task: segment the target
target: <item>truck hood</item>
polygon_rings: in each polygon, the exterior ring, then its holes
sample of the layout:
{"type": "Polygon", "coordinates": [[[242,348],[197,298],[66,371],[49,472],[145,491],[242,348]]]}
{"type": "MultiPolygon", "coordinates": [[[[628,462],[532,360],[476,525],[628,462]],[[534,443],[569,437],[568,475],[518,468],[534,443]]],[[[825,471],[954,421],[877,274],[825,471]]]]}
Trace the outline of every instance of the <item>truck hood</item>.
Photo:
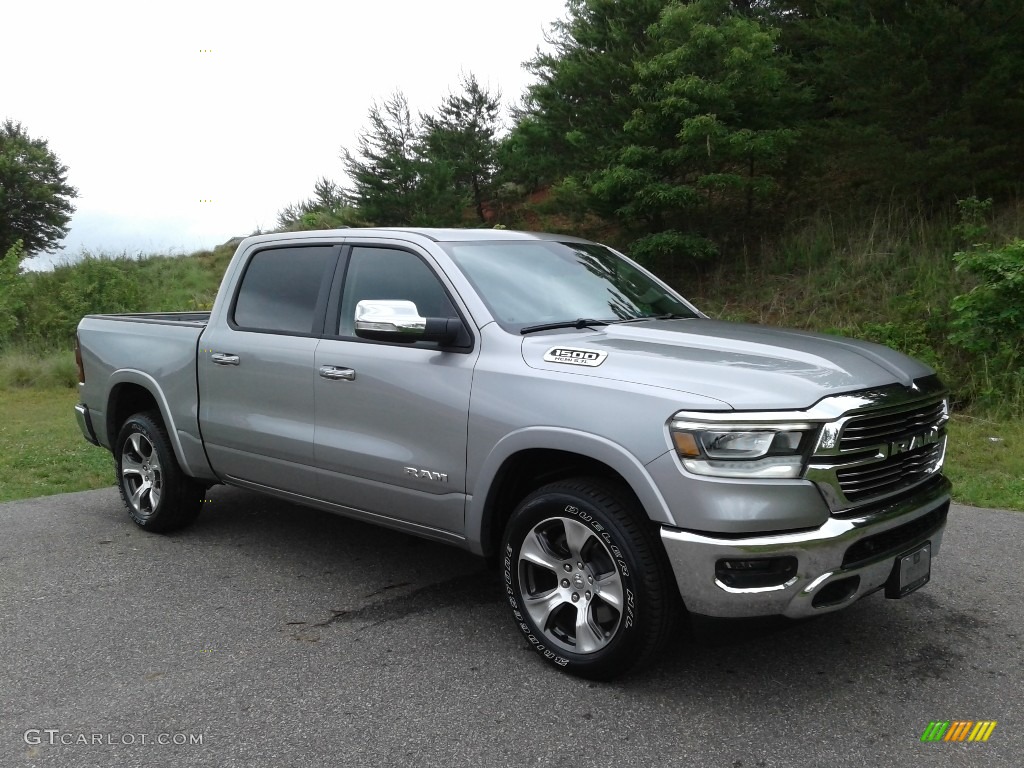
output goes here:
{"type": "Polygon", "coordinates": [[[736,410],[807,409],[824,396],[899,383],[909,387],[914,380],[934,373],[931,369],[911,358],[880,345],[840,337],[703,319],[648,320],[581,330],[572,329],[523,337],[522,355],[531,368],[663,387],[715,399],[736,410]],[[546,361],[545,355],[556,349],[568,348],[607,354],[598,365],[546,361]]]}

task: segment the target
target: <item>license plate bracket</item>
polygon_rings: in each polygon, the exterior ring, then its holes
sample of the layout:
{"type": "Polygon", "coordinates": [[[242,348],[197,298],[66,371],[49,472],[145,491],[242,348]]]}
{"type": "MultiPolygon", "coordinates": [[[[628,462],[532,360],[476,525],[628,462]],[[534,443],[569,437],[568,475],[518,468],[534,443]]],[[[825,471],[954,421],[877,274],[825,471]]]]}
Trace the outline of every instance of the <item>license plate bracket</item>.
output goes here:
{"type": "Polygon", "coordinates": [[[915,591],[930,581],[931,542],[929,541],[895,558],[893,568],[885,588],[885,597],[892,599],[899,599],[915,591]]]}

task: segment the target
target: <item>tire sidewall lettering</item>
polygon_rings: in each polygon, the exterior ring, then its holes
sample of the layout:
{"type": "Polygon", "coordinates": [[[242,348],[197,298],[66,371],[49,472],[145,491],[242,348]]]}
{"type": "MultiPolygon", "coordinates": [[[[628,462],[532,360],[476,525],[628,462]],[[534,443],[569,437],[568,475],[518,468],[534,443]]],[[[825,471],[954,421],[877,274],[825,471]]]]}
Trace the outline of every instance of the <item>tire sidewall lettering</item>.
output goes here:
{"type": "MultiPolygon", "coordinates": [[[[552,515],[578,520],[589,527],[608,549],[622,582],[624,601],[619,636],[613,642],[617,646],[628,640],[627,633],[631,636],[638,626],[638,608],[635,593],[631,583],[631,573],[622,549],[615,544],[612,534],[605,525],[595,519],[595,515],[587,512],[572,504],[565,504],[560,513],[552,515]]],[[[517,624],[531,646],[547,660],[561,667],[569,665],[573,660],[560,655],[547,646],[531,627],[524,612],[520,608],[520,598],[518,594],[518,567],[513,547],[510,541],[505,547],[503,562],[503,575],[510,606],[517,624]]]]}

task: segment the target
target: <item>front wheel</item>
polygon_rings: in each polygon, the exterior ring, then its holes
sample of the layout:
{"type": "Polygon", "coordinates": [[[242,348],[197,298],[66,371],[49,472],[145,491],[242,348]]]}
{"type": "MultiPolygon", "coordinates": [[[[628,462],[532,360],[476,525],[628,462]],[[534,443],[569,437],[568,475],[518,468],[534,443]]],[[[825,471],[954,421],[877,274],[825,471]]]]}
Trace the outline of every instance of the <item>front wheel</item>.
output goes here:
{"type": "Polygon", "coordinates": [[[548,484],[523,499],[510,517],[503,540],[504,581],[515,621],[534,649],[549,662],[572,673],[589,678],[608,679],[651,660],[671,636],[680,601],[666,556],[645,514],[621,488],[595,479],[579,479],[548,484]]]}
{"type": "Polygon", "coordinates": [[[147,412],[133,415],[125,423],[120,431],[115,446],[115,457],[117,480],[121,496],[133,521],[146,530],[163,533],[184,527],[193,521],[199,513],[205,489],[182,471],[178,464],[166,431],[157,413],[147,412]]]}

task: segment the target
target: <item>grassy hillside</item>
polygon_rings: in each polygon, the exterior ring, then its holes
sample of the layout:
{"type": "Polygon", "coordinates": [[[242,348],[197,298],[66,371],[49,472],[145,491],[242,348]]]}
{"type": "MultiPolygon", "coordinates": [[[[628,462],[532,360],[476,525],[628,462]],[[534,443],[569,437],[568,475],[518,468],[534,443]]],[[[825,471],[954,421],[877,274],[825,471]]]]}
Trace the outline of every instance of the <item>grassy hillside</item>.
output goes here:
{"type": "MultiPolygon", "coordinates": [[[[652,265],[706,312],[715,317],[837,333],[877,341],[907,352],[936,367],[954,392],[960,412],[952,425],[949,473],[957,485],[957,498],[966,503],[1024,509],[1024,399],[1019,380],[951,342],[951,300],[972,288],[974,278],[954,269],[952,254],[964,245],[953,217],[925,217],[920,211],[886,206],[862,216],[822,214],[796,224],[776,243],[762,243],[760,255],[736,258],[699,274],[671,271],[671,265],[652,265]]],[[[77,377],[70,348],[76,323],[87,312],[164,311],[210,308],[234,247],[227,245],[186,257],[88,258],[77,264],[19,278],[15,336],[0,347],[0,474],[6,477],[0,499],[105,485],[109,482],[103,451],[88,447],[77,434],[70,409],[77,377]]],[[[989,220],[989,240],[998,243],[1024,236],[1024,205],[1005,208],[989,220]]]]}
{"type": "MultiPolygon", "coordinates": [[[[993,361],[969,352],[950,339],[956,318],[951,306],[954,297],[971,291],[978,279],[955,268],[953,253],[968,246],[960,222],[952,214],[928,217],[918,210],[895,206],[883,206],[860,215],[824,213],[795,225],[776,243],[763,243],[759,255],[724,264],[686,283],[678,280],[676,285],[708,314],[721,318],[851,336],[881,343],[912,355],[937,369],[953,393],[958,408],[969,407],[989,415],[1020,416],[1024,411],[1024,383],[1018,370],[1005,370],[1005,361],[993,361]]],[[[991,216],[982,233],[990,243],[1001,244],[1024,237],[1024,203],[1016,203],[991,216]]]]}
{"type": "MultiPolygon", "coordinates": [[[[950,341],[954,320],[951,301],[975,286],[976,278],[955,268],[952,254],[968,245],[955,212],[928,216],[921,211],[903,206],[887,205],[863,212],[823,213],[794,223],[773,242],[762,242],[699,272],[669,262],[650,265],[713,317],[853,336],[882,343],[915,356],[936,368],[953,390],[958,408],[970,407],[989,415],[1024,413],[1024,365],[1008,371],[1005,359],[987,358],[950,341]]],[[[78,320],[86,313],[209,309],[234,248],[232,243],[185,257],[90,257],[51,272],[20,275],[13,290],[0,287],[0,321],[6,303],[14,323],[5,336],[0,322],[0,386],[65,385],[72,382],[73,370],[66,361],[78,320]]],[[[1017,203],[988,216],[983,236],[996,245],[1024,237],[1024,203],[1017,203]]]]}
{"type": "Polygon", "coordinates": [[[18,275],[13,286],[0,286],[0,309],[7,308],[8,326],[6,333],[0,333],[0,351],[25,358],[71,349],[76,325],[84,314],[144,311],[165,311],[207,309],[212,305],[221,278],[234,250],[234,244],[225,244],[212,250],[179,257],[151,256],[137,259],[113,255],[87,256],[72,264],[60,266],[49,272],[35,272],[18,275]]]}

